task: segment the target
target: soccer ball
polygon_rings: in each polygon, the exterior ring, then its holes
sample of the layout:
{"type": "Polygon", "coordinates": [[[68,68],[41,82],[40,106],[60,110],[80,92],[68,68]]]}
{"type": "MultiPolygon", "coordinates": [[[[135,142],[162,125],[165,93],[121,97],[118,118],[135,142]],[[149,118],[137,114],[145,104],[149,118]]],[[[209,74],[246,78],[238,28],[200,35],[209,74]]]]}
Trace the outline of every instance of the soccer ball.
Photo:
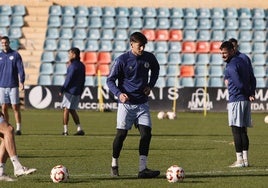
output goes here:
{"type": "Polygon", "coordinates": [[[167,115],[168,119],[172,120],[176,118],[176,114],[173,112],[167,112],[167,115]]]}
{"type": "Polygon", "coordinates": [[[167,169],[166,173],[166,177],[168,181],[168,182],[172,183],[179,182],[183,181],[183,180],[185,177],[185,173],[183,168],[176,165],[173,165],[167,169]]]}
{"type": "Polygon", "coordinates": [[[157,115],[158,120],[159,119],[163,119],[166,118],[166,113],[164,111],[160,111],[157,115]]]}
{"type": "Polygon", "coordinates": [[[69,175],[68,170],[65,166],[61,165],[56,165],[58,166],[53,167],[51,171],[50,176],[51,180],[55,183],[65,182],[69,179],[69,175]]]}
{"type": "Polygon", "coordinates": [[[268,123],[268,115],[266,115],[264,119],[264,121],[267,125],[268,123]]]}

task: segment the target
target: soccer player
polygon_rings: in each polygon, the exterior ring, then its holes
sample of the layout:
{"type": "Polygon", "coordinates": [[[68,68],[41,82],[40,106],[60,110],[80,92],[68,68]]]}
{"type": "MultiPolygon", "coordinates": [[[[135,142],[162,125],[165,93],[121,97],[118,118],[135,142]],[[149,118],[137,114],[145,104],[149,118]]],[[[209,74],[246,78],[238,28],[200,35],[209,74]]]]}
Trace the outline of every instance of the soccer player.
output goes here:
{"type": "Polygon", "coordinates": [[[10,48],[10,41],[7,36],[3,36],[1,39],[2,50],[0,53],[0,101],[3,113],[5,117],[7,122],[9,122],[9,117],[8,110],[10,103],[14,113],[16,124],[16,130],[15,135],[21,135],[21,113],[20,109],[19,90],[19,85],[22,91],[24,88],[25,74],[22,59],[19,53],[15,51],[10,48]]]}
{"type": "Polygon", "coordinates": [[[227,84],[229,96],[229,99],[227,107],[228,109],[228,123],[231,128],[233,136],[236,153],[237,160],[231,165],[228,167],[245,167],[249,166],[248,155],[249,144],[249,140],[247,132],[247,127],[251,127],[251,101],[254,101],[255,97],[256,81],[255,77],[252,71],[251,72],[250,64],[246,63],[241,57],[237,56],[233,45],[231,41],[226,41],[221,44],[220,48],[223,60],[226,62],[225,79],[227,79],[227,84]]]}
{"type": "Polygon", "coordinates": [[[36,169],[32,168],[23,167],[19,160],[16,152],[16,148],[14,136],[14,128],[5,120],[4,115],[4,114],[0,112],[0,137],[1,141],[0,148],[0,181],[13,181],[15,180],[5,174],[5,165],[8,157],[10,157],[10,159],[13,165],[14,169],[14,174],[16,177],[30,174],[36,171],[36,169]]]}
{"type": "Polygon", "coordinates": [[[72,116],[73,120],[75,123],[77,127],[77,132],[73,135],[82,136],[86,133],[82,130],[82,126],[81,126],[79,117],[76,111],[76,108],[77,110],[80,99],[80,97],[83,91],[85,82],[85,68],[84,64],[80,61],[80,50],[77,48],[71,48],[68,53],[69,57],[66,79],[63,86],[62,85],[61,90],[59,94],[61,97],[63,94],[62,107],[64,109],[63,116],[63,126],[64,130],[62,134],[67,137],[68,133],[69,112],[72,116]]]}
{"type": "Polygon", "coordinates": [[[151,53],[144,51],[147,39],[141,32],[134,32],[130,37],[130,42],[131,50],[124,53],[116,59],[111,70],[110,74],[107,79],[107,84],[110,90],[118,99],[117,122],[117,132],[113,142],[113,147],[111,175],[114,176],[119,176],[118,166],[120,165],[118,161],[123,144],[128,132],[134,124],[136,128],[138,128],[140,134],[139,153],[139,169],[138,178],[152,178],[157,177],[161,172],[157,170],[155,171],[147,168],[147,158],[149,151],[149,147],[151,139],[151,132],[152,126],[148,102],[148,97],[158,78],[159,72],[159,64],[155,56],[151,53]]]}

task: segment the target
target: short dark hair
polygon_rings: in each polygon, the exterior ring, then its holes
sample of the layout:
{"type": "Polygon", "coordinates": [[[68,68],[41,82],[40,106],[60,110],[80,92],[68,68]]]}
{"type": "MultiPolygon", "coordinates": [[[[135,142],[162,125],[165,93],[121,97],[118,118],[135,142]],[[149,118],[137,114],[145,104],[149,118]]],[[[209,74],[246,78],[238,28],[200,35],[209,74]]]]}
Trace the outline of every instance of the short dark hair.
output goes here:
{"type": "Polygon", "coordinates": [[[229,38],[229,42],[231,42],[237,44],[238,42],[235,38],[231,38],[230,40],[229,38]]]}
{"type": "Polygon", "coordinates": [[[144,45],[146,44],[148,40],[147,39],[145,35],[140,32],[135,32],[131,34],[130,38],[130,42],[138,42],[144,45]]]}
{"type": "Polygon", "coordinates": [[[69,52],[73,52],[75,54],[76,58],[76,59],[80,59],[80,49],[75,47],[74,47],[70,49],[69,52]]]}
{"type": "Polygon", "coordinates": [[[9,43],[10,41],[8,36],[1,36],[0,39],[3,40],[7,40],[9,43]]]}
{"type": "Polygon", "coordinates": [[[225,41],[221,44],[220,49],[221,50],[224,48],[228,49],[226,50],[230,50],[234,49],[234,47],[232,43],[232,42],[229,41],[225,41]]]}

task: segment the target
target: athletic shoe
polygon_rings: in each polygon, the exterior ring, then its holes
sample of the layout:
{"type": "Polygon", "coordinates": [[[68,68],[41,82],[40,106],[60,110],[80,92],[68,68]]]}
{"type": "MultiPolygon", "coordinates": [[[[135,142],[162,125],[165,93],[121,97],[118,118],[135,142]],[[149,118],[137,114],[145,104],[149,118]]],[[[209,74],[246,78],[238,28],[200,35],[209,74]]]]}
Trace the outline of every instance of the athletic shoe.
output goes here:
{"type": "Polygon", "coordinates": [[[63,132],[62,135],[67,136],[68,136],[68,132],[63,132]]]}
{"type": "Polygon", "coordinates": [[[21,135],[22,134],[20,130],[16,130],[15,135],[21,135]]]}
{"type": "Polygon", "coordinates": [[[85,132],[82,130],[78,131],[73,135],[77,136],[81,136],[85,135],[85,132]]]}
{"type": "Polygon", "coordinates": [[[244,165],[245,167],[249,167],[250,166],[248,160],[244,159],[244,165]]]}
{"type": "Polygon", "coordinates": [[[33,168],[22,167],[21,169],[15,170],[14,175],[17,177],[24,175],[26,175],[34,173],[37,169],[33,168]]]}
{"type": "Polygon", "coordinates": [[[147,168],[143,170],[138,173],[138,178],[153,178],[157,177],[160,173],[161,172],[157,170],[153,171],[155,170],[151,170],[147,168]]]}
{"type": "Polygon", "coordinates": [[[235,168],[245,167],[245,165],[243,161],[243,160],[239,161],[236,161],[231,165],[228,167],[235,168]]]}
{"type": "Polygon", "coordinates": [[[116,177],[120,175],[119,174],[118,166],[113,166],[115,167],[111,167],[111,175],[112,177],[116,177]]]}
{"type": "Polygon", "coordinates": [[[17,180],[13,179],[10,177],[4,174],[1,176],[0,177],[0,181],[7,181],[10,182],[15,181],[17,180]]]}

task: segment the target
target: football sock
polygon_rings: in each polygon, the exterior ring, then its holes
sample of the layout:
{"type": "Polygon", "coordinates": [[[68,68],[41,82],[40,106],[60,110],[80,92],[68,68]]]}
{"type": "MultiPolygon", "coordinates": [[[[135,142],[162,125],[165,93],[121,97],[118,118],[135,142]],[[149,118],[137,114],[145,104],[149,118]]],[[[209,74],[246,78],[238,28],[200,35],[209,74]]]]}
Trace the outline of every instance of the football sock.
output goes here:
{"type": "Polygon", "coordinates": [[[0,163],[0,176],[3,176],[4,175],[5,163],[0,163]]]}
{"type": "Polygon", "coordinates": [[[113,158],[112,156],[112,165],[111,166],[113,167],[118,166],[118,158],[113,158]]]}
{"type": "Polygon", "coordinates": [[[242,152],[238,152],[236,153],[237,161],[239,161],[243,160],[243,157],[242,152]]]}
{"type": "Polygon", "coordinates": [[[77,131],[81,131],[82,129],[81,125],[79,124],[75,125],[77,126],[77,131]]]}
{"type": "Polygon", "coordinates": [[[139,166],[139,171],[141,171],[145,169],[147,165],[147,156],[143,155],[140,155],[139,166]]]}
{"type": "Polygon", "coordinates": [[[248,160],[248,151],[247,150],[243,150],[243,158],[244,160],[248,160]]]}
{"type": "Polygon", "coordinates": [[[17,131],[21,130],[21,124],[20,123],[16,123],[16,127],[18,127],[16,129],[17,131]]]}
{"type": "Polygon", "coordinates": [[[68,132],[68,127],[69,126],[65,125],[62,127],[64,128],[64,132],[68,132]]]}
{"type": "Polygon", "coordinates": [[[18,156],[14,155],[16,156],[10,157],[10,159],[11,161],[15,170],[22,168],[22,166],[18,158],[18,156]]]}

